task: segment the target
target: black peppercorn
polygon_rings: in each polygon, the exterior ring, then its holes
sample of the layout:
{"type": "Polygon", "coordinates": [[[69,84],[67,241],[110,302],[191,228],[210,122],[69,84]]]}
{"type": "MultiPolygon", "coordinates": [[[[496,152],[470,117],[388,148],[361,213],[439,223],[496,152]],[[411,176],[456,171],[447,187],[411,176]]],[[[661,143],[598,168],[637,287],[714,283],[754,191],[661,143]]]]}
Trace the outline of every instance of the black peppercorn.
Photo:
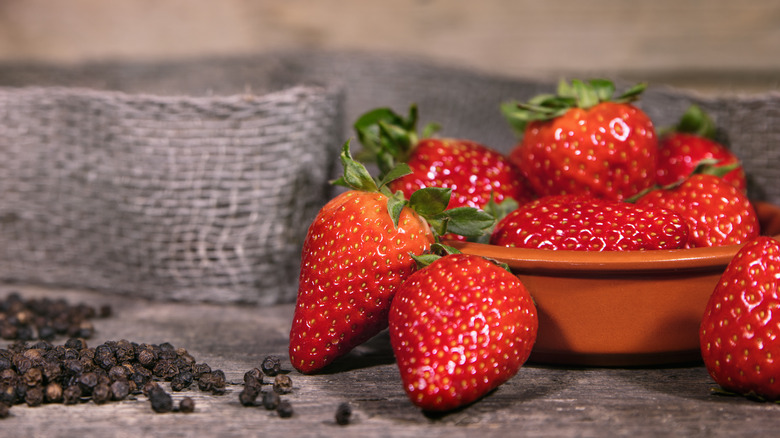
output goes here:
{"type": "Polygon", "coordinates": [[[174,377],[179,374],[179,370],[177,366],[171,360],[165,359],[160,359],[153,368],[153,373],[155,376],[163,379],[169,381],[174,377]]]}
{"type": "Polygon", "coordinates": [[[259,390],[254,387],[250,386],[251,387],[246,387],[238,394],[239,402],[244,406],[254,406],[257,398],[259,394],[259,390]]]}
{"type": "Polygon", "coordinates": [[[99,310],[99,316],[102,318],[107,318],[111,316],[113,312],[112,309],[113,308],[109,305],[105,304],[101,306],[99,310]]]}
{"type": "Polygon", "coordinates": [[[293,413],[293,408],[290,402],[286,400],[281,400],[276,409],[277,414],[282,418],[287,418],[292,417],[293,413]]]}
{"type": "Polygon", "coordinates": [[[9,369],[13,366],[12,361],[7,357],[0,355],[0,372],[9,369]]]}
{"type": "Polygon", "coordinates": [[[257,368],[253,368],[244,374],[244,383],[249,385],[262,384],[263,378],[263,374],[261,370],[257,368]]]}
{"type": "Polygon", "coordinates": [[[0,371],[0,381],[11,381],[16,379],[19,377],[17,372],[12,368],[9,368],[2,371],[0,371]]]}
{"type": "Polygon", "coordinates": [[[226,377],[223,371],[218,369],[211,372],[211,389],[212,393],[219,394],[224,393],[227,385],[226,377]]]}
{"type": "Polygon", "coordinates": [[[87,344],[85,340],[79,338],[73,337],[69,338],[68,338],[64,344],[64,347],[73,349],[80,350],[87,348],[87,344]]]}
{"type": "Polygon", "coordinates": [[[345,425],[349,424],[351,418],[352,412],[351,406],[348,403],[344,402],[339,404],[336,411],[335,416],[335,420],[337,424],[341,425],[345,425]]]}
{"type": "Polygon", "coordinates": [[[35,367],[29,369],[22,377],[25,383],[29,386],[36,386],[40,385],[43,380],[43,374],[40,368],[35,367]]]}
{"type": "Polygon", "coordinates": [[[43,374],[44,379],[48,382],[53,382],[60,378],[62,374],[62,368],[59,362],[55,360],[49,360],[47,359],[44,363],[41,369],[43,374]]]}
{"type": "Polygon", "coordinates": [[[63,354],[62,359],[65,360],[77,360],[81,357],[80,356],[79,350],[74,349],[70,348],[65,348],[63,354]]]}
{"type": "Polygon", "coordinates": [[[211,391],[212,389],[212,376],[214,376],[210,373],[205,373],[201,375],[198,381],[198,388],[202,391],[211,391]]]}
{"type": "Polygon", "coordinates": [[[92,394],[92,399],[94,403],[98,404],[102,404],[106,403],[111,400],[112,394],[109,384],[101,383],[94,387],[92,394]]]}
{"type": "Polygon", "coordinates": [[[165,413],[173,411],[173,402],[172,398],[163,388],[158,385],[150,390],[149,395],[149,399],[153,410],[158,413],[165,413]]]}
{"type": "Polygon", "coordinates": [[[143,385],[142,390],[143,395],[147,396],[148,397],[150,393],[160,387],[158,383],[153,381],[148,381],[143,385]]]}
{"type": "Polygon", "coordinates": [[[263,394],[262,401],[263,406],[268,410],[273,410],[277,408],[280,402],[280,397],[276,392],[272,391],[267,391],[262,393],[263,394]]]}
{"type": "Polygon", "coordinates": [[[40,387],[36,386],[35,387],[31,387],[27,389],[25,396],[25,401],[27,405],[31,407],[35,407],[39,406],[43,403],[44,399],[44,395],[43,391],[40,387]]]}
{"type": "Polygon", "coordinates": [[[33,367],[33,364],[31,360],[23,356],[23,354],[15,354],[13,360],[14,366],[17,372],[22,375],[26,373],[29,369],[33,367]]]}
{"type": "Polygon", "coordinates": [[[17,334],[18,330],[17,327],[5,321],[0,327],[0,337],[7,340],[12,340],[17,338],[17,334]]]}
{"type": "Polygon", "coordinates": [[[157,359],[156,355],[151,348],[143,348],[138,351],[137,355],[137,359],[140,364],[145,367],[153,367],[157,359]]]}
{"type": "Polygon", "coordinates": [[[192,384],[194,380],[191,372],[187,371],[182,371],[171,380],[171,389],[174,391],[181,391],[186,389],[192,384]]]}
{"type": "Polygon", "coordinates": [[[268,356],[261,362],[261,368],[262,372],[269,376],[276,376],[281,370],[281,359],[277,356],[268,356]]]}
{"type": "Polygon", "coordinates": [[[52,326],[48,325],[43,325],[38,328],[38,335],[39,339],[46,340],[53,340],[56,336],[56,330],[52,326]]]}
{"type": "Polygon", "coordinates": [[[116,380],[110,385],[111,395],[112,400],[123,400],[129,395],[130,391],[130,383],[126,380],[116,380]]]}
{"type": "Polygon", "coordinates": [[[273,390],[280,394],[286,394],[292,392],[293,384],[291,379],[288,375],[284,374],[280,374],[275,376],[273,384],[273,390]]]}
{"type": "Polygon", "coordinates": [[[77,377],[77,382],[81,389],[83,394],[90,394],[94,388],[98,385],[98,375],[93,372],[86,372],[77,377]]]}
{"type": "Polygon", "coordinates": [[[66,388],[63,393],[63,404],[67,405],[79,404],[82,394],[82,392],[79,385],[75,384],[76,385],[71,385],[66,388]]]}
{"type": "Polygon", "coordinates": [[[182,398],[179,404],[179,411],[183,413],[190,413],[194,412],[195,407],[195,403],[193,399],[190,397],[185,397],[183,398],[182,398]]]}
{"type": "Polygon", "coordinates": [[[127,379],[130,373],[127,367],[122,366],[118,365],[109,369],[108,374],[109,379],[113,381],[123,379],[127,379]]]}
{"type": "Polygon", "coordinates": [[[195,379],[200,379],[202,375],[207,373],[211,373],[211,367],[207,364],[203,363],[199,363],[192,366],[192,372],[195,379]]]}
{"type": "Polygon", "coordinates": [[[15,404],[16,400],[16,392],[15,388],[12,384],[8,383],[2,383],[0,386],[0,403],[11,405],[15,404]]]}
{"type": "Polygon", "coordinates": [[[125,340],[118,341],[117,347],[115,353],[116,360],[120,363],[125,363],[130,361],[135,358],[135,351],[133,347],[129,342],[125,340]]]}
{"type": "Polygon", "coordinates": [[[57,382],[53,382],[48,384],[45,388],[44,393],[44,401],[51,403],[60,403],[63,399],[63,390],[61,385],[57,382]]]}

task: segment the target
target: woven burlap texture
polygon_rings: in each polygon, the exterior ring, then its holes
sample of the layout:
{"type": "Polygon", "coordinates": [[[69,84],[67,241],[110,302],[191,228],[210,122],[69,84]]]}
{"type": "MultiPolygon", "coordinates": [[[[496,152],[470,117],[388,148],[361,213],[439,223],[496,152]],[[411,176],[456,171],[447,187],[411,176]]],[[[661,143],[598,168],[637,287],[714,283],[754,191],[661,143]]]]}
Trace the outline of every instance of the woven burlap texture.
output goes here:
{"type": "Polygon", "coordinates": [[[297,87],[268,94],[215,97],[165,97],[71,88],[0,89],[0,276],[6,280],[83,287],[160,299],[272,304],[294,300],[302,240],[309,223],[327,195],[329,179],[341,140],[341,92],[317,87],[297,87]]]}
{"type": "MultiPolygon", "coordinates": [[[[311,210],[299,211],[282,202],[323,204],[331,194],[322,185],[336,158],[333,149],[355,135],[350,125],[362,112],[384,105],[404,113],[412,102],[418,104],[421,121],[441,123],[440,135],[473,139],[505,153],[518,141],[499,111],[500,104],[511,99],[524,100],[540,93],[554,91],[558,77],[547,80],[500,76],[417,58],[352,52],[293,52],[148,63],[105,62],[72,66],[0,65],[0,86],[13,87],[3,91],[0,142],[0,187],[6,200],[0,218],[0,278],[93,287],[160,298],[268,303],[294,301],[300,255],[292,248],[302,240],[311,210]],[[301,84],[322,84],[328,89],[343,90],[343,110],[339,118],[333,96],[286,93],[266,98],[264,93],[301,84]],[[285,186],[285,176],[308,198],[297,200],[285,186]],[[249,93],[260,94],[253,103],[236,96],[249,93]],[[290,176],[306,168],[308,181],[290,176]],[[280,160],[274,171],[269,167],[272,159],[280,160]],[[271,158],[281,148],[282,158],[271,158]],[[283,175],[282,182],[269,176],[283,175]],[[297,146],[281,146],[288,141],[297,146]]],[[[717,122],[721,136],[741,159],[750,178],[750,197],[780,203],[780,95],[707,97],[650,83],[639,104],[660,128],[675,123],[692,102],[701,105],[717,122]]],[[[620,88],[632,85],[616,78],[620,88]]]]}

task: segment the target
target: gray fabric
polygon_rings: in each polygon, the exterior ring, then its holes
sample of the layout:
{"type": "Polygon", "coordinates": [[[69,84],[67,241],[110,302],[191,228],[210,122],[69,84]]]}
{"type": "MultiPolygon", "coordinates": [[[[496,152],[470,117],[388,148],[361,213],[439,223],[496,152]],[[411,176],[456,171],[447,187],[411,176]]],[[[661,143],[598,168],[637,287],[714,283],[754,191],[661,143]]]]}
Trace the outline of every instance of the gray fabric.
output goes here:
{"type": "MultiPolygon", "coordinates": [[[[313,212],[332,195],[325,181],[334,174],[335,149],[354,134],[350,125],[362,112],[383,105],[404,113],[412,102],[418,103],[422,123],[434,121],[443,125],[442,135],[473,139],[507,153],[517,140],[499,112],[499,104],[510,99],[522,100],[554,89],[555,82],[503,77],[407,57],[345,52],[287,52],[235,58],[223,57],[163,63],[99,63],[70,66],[0,64],[0,113],[0,214],[0,278],[91,287],[111,292],[142,294],[153,298],[262,303],[294,301],[301,241],[313,212]]],[[[751,177],[750,196],[779,203],[780,95],[709,99],[651,84],[640,103],[659,127],[674,123],[691,103],[699,103],[710,113],[751,177]]]]}
{"type": "Polygon", "coordinates": [[[302,240],[308,225],[325,198],[340,139],[340,93],[326,89],[298,87],[261,96],[195,97],[160,97],[78,89],[36,88],[0,89],[0,279],[91,288],[161,299],[272,304],[294,300],[302,240]]]}

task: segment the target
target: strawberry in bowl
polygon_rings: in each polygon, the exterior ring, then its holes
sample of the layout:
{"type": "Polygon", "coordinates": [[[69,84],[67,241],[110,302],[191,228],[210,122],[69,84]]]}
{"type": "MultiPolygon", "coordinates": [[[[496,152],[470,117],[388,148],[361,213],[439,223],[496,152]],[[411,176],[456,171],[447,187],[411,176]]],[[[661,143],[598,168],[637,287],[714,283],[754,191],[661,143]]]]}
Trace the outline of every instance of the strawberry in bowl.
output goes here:
{"type": "Polygon", "coordinates": [[[521,140],[509,155],[510,160],[521,169],[535,193],[541,196],[561,194],[580,194],[615,200],[626,199],[652,186],[655,182],[658,142],[654,126],[648,115],[632,104],[645,89],[645,84],[640,84],[617,96],[613,82],[598,79],[587,82],[575,80],[570,83],[563,81],[559,84],[557,94],[536,96],[527,102],[510,101],[502,105],[502,112],[521,140]]]}

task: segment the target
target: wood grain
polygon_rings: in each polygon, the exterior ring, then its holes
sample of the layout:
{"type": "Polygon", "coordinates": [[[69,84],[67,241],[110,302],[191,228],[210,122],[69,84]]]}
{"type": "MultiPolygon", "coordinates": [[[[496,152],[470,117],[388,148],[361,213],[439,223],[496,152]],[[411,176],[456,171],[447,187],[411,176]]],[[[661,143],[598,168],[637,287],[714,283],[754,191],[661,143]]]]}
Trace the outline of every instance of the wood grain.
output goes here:
{"type": "Polygon", "coordinates": [[[196,400],[195,413],[154,414],[145,397],[99,405],[89,402],[74,406],[55,404],[31,408],[20,404],[11,408],[11,416],[0,421],[3,436],[52,437],[95,436],[300,436],[304,437],[335,436],[449,437],[460,436],[594,437],[623,436],[731,436],[748,431],[755,436],[770,436],[780,425],[777,405],[711,394],[714,385],[700,364],[657,368],[594,368],[556,367],[527,364],[516,377],[473,405],[445,415],[427,415],[411,405],[403,391],[386,333],[382,333],[318,375],[302,375],[292,370],[286,358],[287,338],[293,306],[260,307],[150,302],[130,297],[106,296],[84,291],[5,286],[0,289],[0,297],[15,289],[25,296],[65,297],[68,301],[111,305],[116,313],[111,318],[95,320],[97,334],[89,343],[92,347],[104,341],[122,339],[150,343],[171,342],[174,346],[186,348],[197,360],[224,370],[230,383],[225,395],[212,395],[195,389],[173,394],[175,401],[187,394],[196,400]],[[281,355],[294,384],[293,393],[283,396],[293,404],[295,415],[285,420],[260,407],[241,407],[237,397],[244,372],[256,366],[269,354],[281,355]],[[338,427],[333,417],[340,402],[349,402],[354,409],[352,424],[338,427]]]}
{"type": "Polygon", "coordinates": [[[108,2],[97,0],[74,0],[67,2],[31,0],[0,2],[0,60],[28,60],[70,62],[111,58],[122,60],[151,59],[155,60],[221,54],[231,55],[292,49],[323,50],[357,50],[411,54],[513,76],[553,76],[576,73],[632,73],[659,83],[660,78],[675,85],[710,89],[720,87],[755,90],[778,89],[780,33],[780,3],[773,0],[731,1],[726,0],[629,2],[614,0],[540,2],[531,0],[440,1],[426,0],[402,0],[391,3],[350,0],[299,1],[191,0],[143,0],[108,2]]]}

